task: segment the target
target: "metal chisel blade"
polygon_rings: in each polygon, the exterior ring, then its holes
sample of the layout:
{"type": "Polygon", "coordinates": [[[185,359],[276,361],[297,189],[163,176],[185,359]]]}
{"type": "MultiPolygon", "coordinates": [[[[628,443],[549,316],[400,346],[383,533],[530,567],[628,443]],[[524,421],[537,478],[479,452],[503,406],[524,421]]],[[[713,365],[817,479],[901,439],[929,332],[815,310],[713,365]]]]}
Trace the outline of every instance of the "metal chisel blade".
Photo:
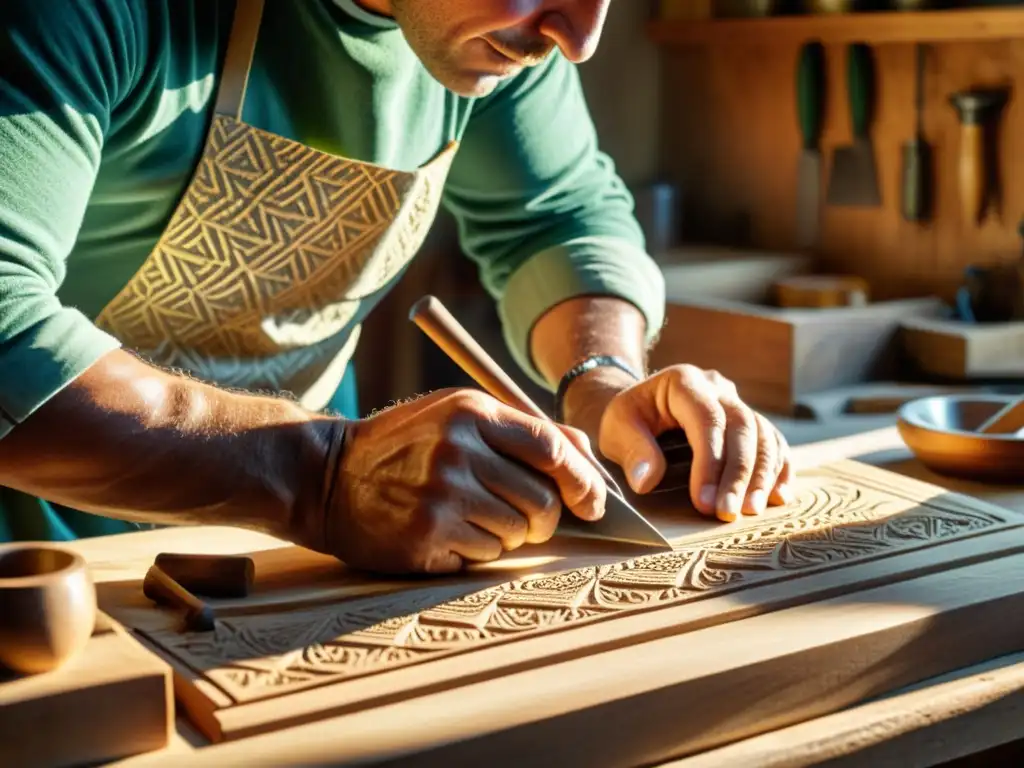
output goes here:
{"type": "Polygon", "coordinates": [[[576,517],[570,512],[564,512],[559,525],[559,533],[575,537],[612,541],[653,548],[662,551],[672,550],[671,543],[637,510],[615,490],[609,486],[604,516],[599,521],[584,521],[576,517]]]}

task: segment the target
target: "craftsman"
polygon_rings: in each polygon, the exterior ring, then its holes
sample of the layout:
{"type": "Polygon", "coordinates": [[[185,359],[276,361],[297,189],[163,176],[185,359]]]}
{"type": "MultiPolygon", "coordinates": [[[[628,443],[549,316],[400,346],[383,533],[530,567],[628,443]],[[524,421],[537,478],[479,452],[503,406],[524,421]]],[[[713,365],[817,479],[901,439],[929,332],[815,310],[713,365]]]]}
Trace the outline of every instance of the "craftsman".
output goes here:
{"type": "Polygon", "coordinates": [[[575,70],[596,48],[611,0],[273,0],[129,0],[3,0],[0,17],[0,539],[64,539],[130,530],[139,524],[225,524],[262,530],[375,571],[450,571],[551,536],[562,508],[588,521],[602,515],[606,486],[583,455],[592,442],[624,471],[636,492],[647,493],[662,479],[665,463],[654,436],[683,426],[696,453],[690,492],[699,511],[728,521],[786,500],[790,479],[787,445],[774,427],[740,401],[733,385],[716,374],[680,364],[646,377],[645,357],[664,320],[664,285],[632,214],[632,200],[597,143],[575,70]],[[441,204],[458,220],[462,244],[498,305],[508,344],[525,373],[554,393],[564,380],[563,430],[521,414],[476,391],[439,391],[359,419],[349,365],[362,321],[403,273],[441,204]]]}

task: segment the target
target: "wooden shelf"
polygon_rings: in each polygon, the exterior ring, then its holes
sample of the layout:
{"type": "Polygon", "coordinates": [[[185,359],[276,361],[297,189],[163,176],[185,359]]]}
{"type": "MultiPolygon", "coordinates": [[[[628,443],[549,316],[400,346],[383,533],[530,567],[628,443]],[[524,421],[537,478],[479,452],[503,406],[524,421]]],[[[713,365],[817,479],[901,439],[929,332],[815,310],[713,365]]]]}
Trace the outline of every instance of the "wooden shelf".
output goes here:
{"type": "Polygon", "coordinates": [[[908,12],[893,11],[826,15],[798,15],[761,18],[735,18],[703,20],[659,20],[651,22],[648,35],[657,43],[664,45],[774,45],[799,44],[814,40],[826,43],[844,43],[861,42],[873,44],[888,43],[976,41],[1024,38],[1024,8],[985,8],[961,10],[908,12]]]}

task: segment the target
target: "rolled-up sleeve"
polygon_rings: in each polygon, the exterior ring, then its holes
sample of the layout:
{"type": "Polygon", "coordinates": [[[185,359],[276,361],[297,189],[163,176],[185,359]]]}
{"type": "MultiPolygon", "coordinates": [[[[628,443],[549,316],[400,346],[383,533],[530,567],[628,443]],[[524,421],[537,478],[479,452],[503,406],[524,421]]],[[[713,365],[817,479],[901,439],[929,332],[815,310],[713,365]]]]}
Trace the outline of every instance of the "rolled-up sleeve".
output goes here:
{"type": "Polygon", "coordinates": [[[107,3],[61,3],[62,13],[45,12],[54,4],[23,0],[6,0],[0,6],[0,438],[8,433],[119,343],[73,307],[62,305],[57,295],[95,181],[112,101],[123,80],[109,25],[111,16],[107,3]]]}
{"type": "Polygon", "coordinates": [[[606,153],[601,152],[575,66],[556,53],[543,64],[521,74],[475,104],[446,188],[445,204],[457,220],[462,248],[479,266],[483,285],[496,300],[506,341],[519,366],[539,385],[551,388],[534,366],[529,349],[531,330],[543,314],[560,302],[580,296],[615,296],[634,304],[645,316],[648,342],[654,341],[664,322],[665,288],[661,270],[645,250],[643,234],[633,214],[633,200],[606,153]]]}

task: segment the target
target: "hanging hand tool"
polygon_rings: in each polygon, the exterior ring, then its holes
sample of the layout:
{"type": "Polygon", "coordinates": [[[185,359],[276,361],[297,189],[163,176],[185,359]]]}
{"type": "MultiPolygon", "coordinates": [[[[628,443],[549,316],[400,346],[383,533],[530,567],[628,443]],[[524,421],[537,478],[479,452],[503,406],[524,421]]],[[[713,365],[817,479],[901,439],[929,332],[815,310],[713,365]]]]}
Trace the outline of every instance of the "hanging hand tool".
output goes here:
{"type": "MultiPolygon", "coordinates": [[[[450,313],[436,297],[426,296],[416,302],[410,311],[410,319],[455,363],[493,397],[508,406],[547,421],[551,420],[507,374],[450,313]]],[[[570,514],[562,516],[559,528],[561,532],[581,537],[616,541],[671,551],[671,544],[641,513],[631,506],[610,474],[595,457],[588,457],[607,483],[606,507],[604,516],[599,521],[585,522],[570,514]]]]}
{"type": "Polygon", "coordinates": [[[825,78],[825,57],[824,46],[819,43],[808,43],[802,47],[798,60],[797,77],[797,103],[799,123],[802,136],[802,147],[798,162],[797,179],[797,241],[801,248],[812,248],[818,244],[820,225],[821,161],[820,139],[823,119],[825,78]]]}
{"type": "Polygon", "coordinates": [[[981,223],[991,194],[988,169],[989,149],[985,144],[986,133],[998,118],[1009,97],[1009,89],[977,89],[951,94],[950,101],[958,115],[961,126],[959,170],[960,193],[963,219],[965,223],[977,225],[981,223]]]}
{"type": "Polygon", "coordinates": [[[835,152],[827,202],[834,206],[875,207],[881,204],[875,159],[870,133],[875,86],[874,81],[874,65],[871,47],[862,43],[853,43],[847,47],[847,86],[853,137],[851,145],[838,148],[835,152]]]}
{"type": "Polygon", "coordinates": [[[923,44],[917,44],[916,49],[915,104],[916,110],[916,121],[914,137],[903,145],[902,210],[905,221],[925,223],[931,219],[933,202],[933,161],[931,149],[924,137],[925,77],[927,47],[923,44]]]}

